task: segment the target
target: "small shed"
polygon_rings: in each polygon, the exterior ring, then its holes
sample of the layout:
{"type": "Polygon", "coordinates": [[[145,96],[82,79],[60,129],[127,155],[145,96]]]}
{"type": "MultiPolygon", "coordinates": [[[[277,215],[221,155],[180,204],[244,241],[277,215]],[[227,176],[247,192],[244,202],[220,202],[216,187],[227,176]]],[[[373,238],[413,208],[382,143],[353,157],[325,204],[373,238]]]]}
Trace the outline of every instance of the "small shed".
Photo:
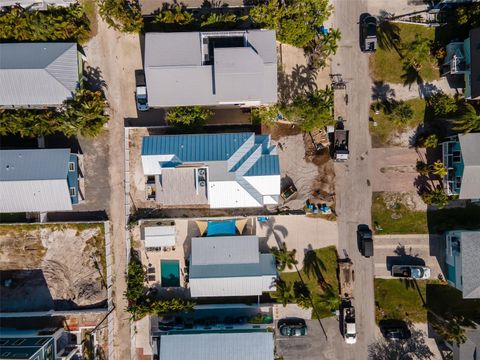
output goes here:
{"type": "Polygon", "coordinates": [[[158,225],[156,226],[148,226],[144,227],[144,232],[145,248],[155,248],[169,246],[174,246],[176,242],[176,230],[175,225],[158,225]]]}

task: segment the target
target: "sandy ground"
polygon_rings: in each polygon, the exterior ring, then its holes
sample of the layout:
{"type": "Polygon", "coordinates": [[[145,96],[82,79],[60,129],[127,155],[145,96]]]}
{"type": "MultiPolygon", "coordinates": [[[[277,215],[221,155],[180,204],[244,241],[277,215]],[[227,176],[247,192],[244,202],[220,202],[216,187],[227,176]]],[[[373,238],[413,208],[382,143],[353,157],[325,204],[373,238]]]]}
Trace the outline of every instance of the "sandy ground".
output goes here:
{"type": "Polygon", "coordinates": [[[108,207],[108,213],[112,226],[111,232],[113,259],[113,301],[115,305],[114,337],[114,359],[130,359],[130,316],[125,310],[127,306],[124,296],[126,288],[126,281],[124,276],[126,268],[125,221],[124,154],[124,124],[125,118],[137,118],[134,96],[135,88],[135,81],[134,70],[142,67],[140,43],[138,34],[126,34],[120,33],[110,28],[98,16],[98,34],[85,46],[85,52],[90,66],[99,68],[106,83],[106,93],[109,106],[110,121],[107,126],[108,130],[108,178],[110,190],[110,197],[108,207]]]}
{"type": "Polygon", "coordinates": [[[105,271],[102,264],[102,254],[104,254],[104,241],[102,231],[102,225],[93,225],[85,229],[72,226],[54,226],[44,227],[35,226],[23,227],[0,227],[0,249],[1,259],[0,266],[2,281],[8,279],[13,280],[11,288],[2,287],[2,311],[23,311],[59,309],[74,309],[79,307],[100,304],[106,300],[106,289],[104,283],[105,271]]]}
{"type": "Polygon", "coordinates": [[[261,244],[265,243],[270,247],[278,247],[280,243],[285,242],[288,250],[296,249],[296,257],[299,263],[302,264],[305,252],[311,249],[316,249],[332,245],[338,246],[338,232],[337,223],[317,218],[311,218],[304,215],[280,215],[269,217],[267,223],[260,223],[256,219],[256,233],[260,240],[261,244]]]}
{"type": "Polygon", "coordinates": [[[425,158],[425,149],[421,149],[398,147],[390,147],[388,148],[374,148],[369,151],[371,171],[371,180],[372,191],[376,192],[380,191],[395,192],[406,192],[415,190],[414,182],[419,175],[416,169],[416,162],[425,158]]]}
{"type": "Polygon", "coordinates": [[[288,184],[293,183],[297,189],[298,193],[290,201],[285,202],[285,206],[292,210],[303,209],[307,200],[316,201],[325,201],[325,195],[334,192],[335,172],[334,174],[333,163],[328,157],[306,154],[312,146],[311,140],[308,134],[299,133],[294,135],[285,136],[272,142],[278,145],[282,182],[282,188],[288,184]]]}
{"type": "MultiPolygon", "coordinates": [[[[388,83],[388,85],[395,95],[395,100],[407,100],[417,98],[427,98],[440,91],[452,96],[458,93],[456,88],[451,88],[446,77],[436,80],[422,84],[418,85],[414,84],[410,86],[405,86],[402,84],[396,84],[388,83]]],[[[462,89],[458,89],[459,91],[462,89]]]]}

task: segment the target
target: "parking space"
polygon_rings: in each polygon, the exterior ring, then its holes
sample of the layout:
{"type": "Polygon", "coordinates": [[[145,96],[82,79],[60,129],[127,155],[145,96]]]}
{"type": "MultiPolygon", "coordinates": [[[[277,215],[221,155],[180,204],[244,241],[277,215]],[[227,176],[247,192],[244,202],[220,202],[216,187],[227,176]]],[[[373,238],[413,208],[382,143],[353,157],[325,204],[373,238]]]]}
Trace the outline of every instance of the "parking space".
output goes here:
{"type": "Polygon", "coordinates": [[[404,265],[402,264],[428,266],[431,270],[431,278],[436,279],[444,276],[443,268],[445,260],[445,241],[442,236],[425,234],[411,234],[407,235],[386,235],[374,237],[374,255],[375,277],[389,278],[392,265],[404,265]]]}
{"type": "Polygon", "coordinates": [[[356,345],[347,345],[340,333],[339,326],[339,322],[334,318],[328,318],[321,321],[327,335],[327,340],[318,320],[307,320],[308,336],[292,337],[287,337],[279,335],[278,329],[276,327],[276,339],[275,343],[277,356],[281,356],[286,360],[313,360],[340,359],[344,360],[353,359],[356,345]]]}

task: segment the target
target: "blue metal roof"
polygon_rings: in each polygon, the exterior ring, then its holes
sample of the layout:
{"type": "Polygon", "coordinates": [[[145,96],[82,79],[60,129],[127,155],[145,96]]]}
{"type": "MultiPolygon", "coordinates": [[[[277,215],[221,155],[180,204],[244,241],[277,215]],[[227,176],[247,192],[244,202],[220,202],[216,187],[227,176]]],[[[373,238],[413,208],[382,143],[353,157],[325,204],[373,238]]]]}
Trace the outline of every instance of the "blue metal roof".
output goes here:
{"type": "Polygon", "coordinates": [[[278,155],[262,155],[258,161],[248,170],[245,176],[260,176],[275,175],[279,175],[280,173],[279,159],[278,155]]]}
{"type": "Polygon", "coordinates": [[[142,151],[142,155],[160,155],[175,154],[182,162],[213,161],[227,161],[253,133],[236,133],[234,134],[210,134],[178,135],[148,136],[143,137],[142,151]]]}

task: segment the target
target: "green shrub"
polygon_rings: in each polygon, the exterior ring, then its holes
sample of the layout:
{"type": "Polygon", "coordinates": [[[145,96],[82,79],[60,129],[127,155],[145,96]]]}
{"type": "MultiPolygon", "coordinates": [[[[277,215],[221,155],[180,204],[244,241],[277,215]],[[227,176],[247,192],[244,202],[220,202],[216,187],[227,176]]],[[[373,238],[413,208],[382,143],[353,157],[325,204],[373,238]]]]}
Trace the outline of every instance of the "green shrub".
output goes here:
{"type": "Polygon", "coordinates": [[[414,113],[412,107],[407,103],[403,101],[401,101],[396,104],[395,105],[390,116],[390,117],[393,121],[401,124],[405,124],[406,123],[413,118],[414,113]]]}
{"type": "Polygon", "coordinates": [[[168,110],[166,117],[167,123],[172,124],[180,130],[185,131],[197,131],[201,129],[206,123],[213,114],[209,109],[199,106],[186,106],[182,107],[175,107],[168,110]]]}
{"type": "Polygon", "coordinates": [[[143,20],[138,2],[137,1],[121,0],[99,0],[99,12],[103,20],[111,27],[121,32],[134,33],[140,32],[143,28],[143,20]]]}
{"type": "Polygon", "coordinates": [[[60,41],[64,40],[73,41],[83,44],[90,38],[90,23],[82,6],[75,4],[67,7],[48,7],[47,11],[29,10],[25,9],[19,6],[13,6],[0,11],[0,41],[60,41]]]}
{"type": "Polygon", "coordinates": [[[276,30],[278,40],[285,43],[301,48],[305,48],[308,44],[314,40],[318,32],[318,28],[328,19],[332,11],[332,7],[327,0],[273,0],[255,6],[250,10],[250,15],[253,21],[264,27],[276,30]]]}
{"type": "Polygon", "coordinates": [[[428,99],[428,104],[433,111],[434,115],[438,117],[442,117],[450,115],[454,113],[458,110],[458,107],[456,99],[442,92],[440,92],[435,94],[428,99]]]}
{"type": "Polygon", "coordinates": [[[101,92],[82,89],[77,91],[72,100],[66,102],[64,108],[40,110],[34,109],[0,109],[0,135],[15,134],[21,137],[35,137],[41,135],[49,135],[57,133],[62,133],[69,137],[76,135],[80,132],[82,135],[92,137],[99,135],[103,128],[103,126],[108,120],[108,116],[104,114],[104,109],[106,105],[106,101],[101,92]]]}

